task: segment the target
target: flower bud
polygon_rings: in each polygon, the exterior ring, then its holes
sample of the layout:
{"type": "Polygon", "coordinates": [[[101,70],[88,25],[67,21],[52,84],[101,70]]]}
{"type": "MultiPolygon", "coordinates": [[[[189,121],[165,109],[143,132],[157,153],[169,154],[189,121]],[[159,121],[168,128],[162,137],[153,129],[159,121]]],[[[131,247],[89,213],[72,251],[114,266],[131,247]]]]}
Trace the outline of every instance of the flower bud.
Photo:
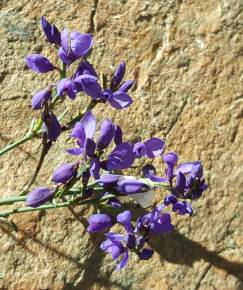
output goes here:
{"type": "Polygon", "coordinates": [[[120,84],[125,74],[126,66],[124,61],[122,62],[121,62],[114,74],[111,81],[111,87],[110,85],[111,90],[115,91],[120,84]]]}
{"type": "Polygon", "coordinates": [[[44,89],[40,91],[35,94],[32,99],[32,107],[34,110],[41,109],[43,101],[46,100],[48,100],[51,96],[51,91],[48,89],[44,89]]]}
{"type": "Polygon", "coordinates": [[[59,31],[55,25],[51,25],[44,17],[41,17],[41,22],[42,28],[46,36],[47,40],[51,43],[55,43],[56,45],[60,45],[61,43],[61,35],[59,31]]]}
{"type": "Polygon", "coordinates": [[[87,229],[87,231],[91,233],[94,232],[98,232],[106,229],[112,227],[113,223],[111,217],[105,214],[93,214],[88,220],[89,225],[87,229]]]}
{"type": "Polygon", "coordinates": [[[61,183],[65,184],[67,182],[74,176],[77,171],[77,164],[67,163],[61,165],[55,169],[52,175],[52,181],[56,183],[61,183]]]}
{"type": "Polygon", "coordinates": [[[149,186],[141,181],[134,179],[123,179],[125,180],[118,181],[118,191],[125,194],[130,194],[137,193],[149,190],[150,189],[149,186]]]}
{"type": "Polygon", "coordinates": [[[56,68],[50,63],[50,62],[47,58],[39,54],[32,54],[34,55],[27,56],[25,60],[26,60],[26,64],[29,68],[38,73],[46,73],[56,68]]]}
{"type": "Polygon", "coordinates": [[[112,140],[114,135],[114,126],[112,122],[108,119],[106,119],[102,122],[100,130],[100,135],[97,142],[97,148],[100,150],[102,150],[108,147],[108,146],[112,140]]]}
{"type": "Polygon", "coordinates": [[[26,201],[26,205],[34,208],[38,207],[48,201],[52,199],[54,192],[49,189],[45,187],[39,187],[30,192],[27,197],[26,201]]]}

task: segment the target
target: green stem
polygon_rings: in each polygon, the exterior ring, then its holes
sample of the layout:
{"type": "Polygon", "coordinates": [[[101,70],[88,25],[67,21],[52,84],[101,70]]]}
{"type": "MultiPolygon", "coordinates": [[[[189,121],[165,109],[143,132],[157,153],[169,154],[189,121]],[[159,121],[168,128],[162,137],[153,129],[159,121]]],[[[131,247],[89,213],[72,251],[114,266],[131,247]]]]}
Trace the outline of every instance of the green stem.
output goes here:
{"type": "Polygon", "coordinates": [[[105,201],[113,197],[115,197],[115,195],[106,195],[106,196],[99,198],[95,198],[81,201],[77,202],[75,200],[73,201],[69,201],[55,204],[51,204],[40,206],[36,208],[26,207],[8,210],[0,213],[0,217],[5,217],[5,218],[12,214],[28,212],[32,212],[41,210],[52,209],[60,208],[65,207],[74,206],[92,204],[96,204],[94,203],[105,201]]]}
{"type": "Polygon", "coordinates": [[[29,140],[30,140],[35,136],[33,132],[28,132],[24,137],[12,143],[7,145],[6,147],[1,150],[0,151],[0,156],[11,150],[20,145],[28,141],[29,140]]]}
{"type": "Polygon", "coordinates": [[[82,118],[85,114],[86,113],[90,110],[91,110],[100,102],[94,101],[96,100],[91,100],[89,104],[85,110],[81,113],[80,113],[68,123],[67,128],[68,129],[74,125],[75,125],[75,123],[81,119],[82,119],[82,118]]]}
{"type": "MultiPolygon", "coordinates": [[[[26,200],[27,196],[26,194],[27,192],[25,190],[25,195],[21,194],[17,196],[8,197],[0,199],[0,206],[12,204],[19,202],[22,202],[26,200]]],[[[70,189],[64,194],[61,195],[63,196],[67,196],[74,195],[74,196],[82,193],[84,189],[75,187],[70,189]]],[[[104,191],[103,187],[102,186],[98,186],[94,187],[93,186],[94,184],[95,183],[91,183],[88,187],[89,188],[93,187],[93,193],[99,193],[104,191]]]]}

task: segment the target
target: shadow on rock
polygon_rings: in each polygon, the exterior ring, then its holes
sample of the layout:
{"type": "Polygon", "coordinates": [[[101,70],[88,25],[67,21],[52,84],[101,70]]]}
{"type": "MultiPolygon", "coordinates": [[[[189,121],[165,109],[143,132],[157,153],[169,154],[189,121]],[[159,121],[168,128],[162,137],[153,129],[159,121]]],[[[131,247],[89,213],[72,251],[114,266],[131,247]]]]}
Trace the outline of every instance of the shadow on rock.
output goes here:
{"type": "Polygon", "coordinates": [[[175,264],[181,264],[186,265],[191,267],[195,261],[203,260],[209,263],[213,266],[217,267],[225,271],[229,274],[234,276],[243,282],[243,263],[232,262],[219,255],[216,251],[210,251],[197,242],[190,240],[176,230],[172,233],[167,235],[157,237],[149,242],[149,245],[160,255],[161,259],[168,261],[175,264]]]}

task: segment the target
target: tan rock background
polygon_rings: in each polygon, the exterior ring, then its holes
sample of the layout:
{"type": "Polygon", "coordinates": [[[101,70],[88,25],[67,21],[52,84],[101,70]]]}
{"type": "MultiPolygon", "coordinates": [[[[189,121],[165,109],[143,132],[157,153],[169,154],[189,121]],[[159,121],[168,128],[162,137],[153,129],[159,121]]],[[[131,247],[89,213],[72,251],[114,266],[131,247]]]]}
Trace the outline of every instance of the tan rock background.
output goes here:
{"type": "MultiPolygon", "coordinates": [[[[119,273],[115,271],[113,261],[97,248],[102,238],[95,236],[91,238],[85,232],[84,228],[66,209],[43,213],[17,215],[13,218],[20,230],[16,233],[0,223],[0,289],[18,290],[23,289],[84,289],[165,290],[170,289],[209,290],[213,289],[228,290],[243,289],[242,229],[243,139],[243,89],[242,85],[243,73],[243,2],[239,0],[195,0],[191,1],[175,0],[53,0],[33,1],[1,0],[0,5],[0,99],[0,147],[22,136],[34,114],[30,107],[31,94],[55,79],[55,74],[42,75],[34,74],[26,69],[23,60],[26,55],[37,52],[56,58],[50,46],[46,45],[38,20],[43,15],[61,29],[65,26],[70,29],[77,29],[84,32],[91,31],[96,38],[91,61],[99,71],[110,73],[123,58],[127,63],[127,79],[135,78],[137,83],[131,95],[135,103],[127,110],[120,112],[100,106],[96,111],[100,118],[108,116],[120,124],[130,139],[160,136],[167,139],[167,150],[174,150],[180,154],[182,160],[202,159],[207,179],[210,186],[202,199],[194,202],[195,217],[175,220],[177,230],[173,234],[158,239],[150,245],[157,252],[150,262],[139,262],[133,254],[126,269],[119,273]]],[[[37,139],[34,143],[28,143],[0,158],[0,196],[16,195],[28,180],[32,169],[37,163],[40,145],[37,139]]],[[[64,149],[68,147],[67,134],[53,146],[37,180],[37,184],[45,184],[55,166],[67,158],[64,149]]],[[[69,106],[74,111],[78,110],[78,104],[69,102],[69,106]]],[[[88,102],[88,98],[83,97],[80,102],[83,107],[88,102]]],[[[84,209],[79,212],[84,215],[89,209],[84,209]]],[[[156,159],[155,164],[159,167],[161,162],[156,159]]]]}

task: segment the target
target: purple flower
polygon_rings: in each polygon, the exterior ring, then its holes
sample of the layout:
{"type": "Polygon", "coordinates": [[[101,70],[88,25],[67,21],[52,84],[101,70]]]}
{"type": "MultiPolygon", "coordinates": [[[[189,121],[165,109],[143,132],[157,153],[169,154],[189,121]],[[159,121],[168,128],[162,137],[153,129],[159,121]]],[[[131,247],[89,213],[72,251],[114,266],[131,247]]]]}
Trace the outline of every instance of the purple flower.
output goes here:
{"type": "Polygon", "coordinates": [[[168,153],[164,155],[163,154],[163,159],[167,166],[165,173],[166,177],[171,181],[174,176],[174,166],[176,165],[178,158],[177,154],[173,152],[170,152],[168,153]]]}
{"type": "Polygon", "coordinates": [[[35,94],[32,99],[32,107],[34,110],[41,109],[42,107],[43,102],[49,100],[51,97],[51,90],[49,89],[44,89],[40,91],[35,94]]]}
{"type": "Polygon", "coordinates": [[[49,189],[45,187],[39,187],[30,192],[27,197],[26,201],[26,205],[34,208],[38,207],[48,201],[52,199],[54,194],[54,191],[49,189]]]}
{"type": "Polygon", "coordinates": [[[179,213],[177,214],[183,215],[187,214],[192,215],[193,213],[192,205],[185,201],[178,201],[178,200],[174,195],[170,194],[171,195],[167,195],[164,200],[164,204],[167,206],[171,204],[172,204],[172,209],[173,211],[179,213]]]}
{"type": "Polygon", "coordinates": [[[129,107],[132,103],[133,102],[131,98],[127,93],[120,91],[119,90],[113,93],[112,90],[108,89],[105,89],[103,92],[103,96],[104,100],[108,101],[113,108],[121,110],[122,109],[129,107]]]}
{"type": "Polygon", "coordinates": [[[122,143],[122,139],[123,135],[122,130],[120,127],[121,126],[115,125],[114,128],[114,141],[117,146],[118,144],[122,143]]]}
{"type": "Polygon", "coordinates": [[[161,155],[164,149],[165,144],[164,140],[154,137],[143,142],[139,142],[134,144],[134,152],[136,156],[136,158],[142,157],[144,156],[149,158],[153,158],[158,156],[161,155]]]}
{"type": "Polygon", "coordinates": [[[156,170],[154,166],[152,164],[148,164],[144,166],[143,165],[142,172],[144,177],[148,178],[153,181],[156,182],[168,182],[168,179],[165,177],[161,177],[157,176],[156,170]]]}
{"type": "Polygon", "coordinates": [[[56,116],[51,112],[50,111],[48,118],[45,117],[43,120],[43,128],[47,133],[48,139],[51,141],[56,141],[57,137],[58,138],[62,131],[61,126],[56,116]]]}
{"type": "Polygon", "coordinates": [[[128,210],[127,210],[123,212],[118,215],[117,216],[117,222],[121,224],[125,227],[125,229],[128,233],[132,232],[132,227],[131,223],[132,215],[130,211],[128,210]]]}
{"type": "Polygon", "coordinates": [[[129,256],[128,253],[128,249],[125,247],[123,245],[121,241],[122,239],[123,241],[124,237],[125,236],[113,233],[109,233],[105,235],[109,238],[103,242],[102,243],[100,246],[101,249],[106,252],[111,254],[112,258],[116,261],[116,269],[119,270],[120,270],[125,267],[128,261],[129,256]]]}
{"type": "Polygon", "coordinates": [[[55,65],[54,67],[47,58],[39,54],[33,54],[31,55],[26,57],[25,62],[26,60],[26,64],[29,68],[38,73],[45,73],[51,71],[55,69],[55,65]]]}
{"type": "Polygon", "coordinates": [[[73,74],[73,79],[76,79],[78,76],[83,75],[91,75],[97,78],[98,78],[98,76],[96,72],[91,63],[90,64],[87,60],[83,60],[79,65],[74,75],[73,74]]]}
{"type": "Polygon", "coordinates": [[[119,91],[126,93],[127,93],[129,89],[133,86],[134,82],[133,80],[129,80],[127,81],[123,84],[121,86],[119,89],[119,91]]]}
{"type": "Polygon", "coordinates": [[[89,225],[87,229],[87,231],[91,233],[93,232],[97,232],[102,231],[111,227],[112,227],[113,223],[111,217],[105,214],[93,214],[88,220],[89,225]]]}
{"type": "Polygon", "coordinates": [[[71,31],[70,37],[71,41],[70,42],[70,48],[74,55],[78,58],[85,56],[89,53],[93,45],[93,36],[90,34],[82,34],[76,31],[72,32],[71,31]]]}
{"type": "Polygon", "coordinates": [[[106,119],[101,123],[100,134],[100,135],[97,141],[97,148],[100,150],[102,150],[108,147],[113,138],[114,134],[114,126],[112,122],[108,119],[106,119]]]}
{"type": "Polygon", "coordinates": [[[78,144],[79,148],[76,148],[68,149],[67,152],[72,155],[81,155],[85,153],[87,148],[87,141],[85,145],[85,142],[87,138],[92,139],[94,135],[96,127],[96,120],[93,114],[92,115],[92,111],[88,111],[78,123],[77,121],[71,133],[71,137],[79,139],[78,140],[78,144]],[[86,149],[85,147],[86,144],[86,149]]]}
{"type": "Polygon", "coordinates": [[[126,68],[125,62],[123,62],[125,61],[121,62],[114,74],[112,78],[110,87],[112,91],[116,91],[117,90],[119,86],[122,81],[125,74],[126,68]]]}
{"type": "Polygon", "coordinates": [[[60,80],[58,84],[57,85],[57,93],[60,97],[64,97],[65,93],[69,96],[68,97],[72,99],[72,100],[76,98],[75,85],[73,81],[67,78],[63,78],[65,79],[60,80]]]}
{"type": "Polygon", "coordinates": [[[176,189],[179,194],[183,195],[185,190],[186,190],[186,178],[184,174],[180,172],[179,172],[176,177],[176,189]]]}
{"type": "Polygon", "coordinates": [[[130,144],[125,142],[123,143],[118,144],[108,157],[106,164],[108,171],[114,170],[117,169],[124,169],[128,168],[133,164],[135,157],[135,156],[133,152],[133,146],[130,144]]]}
{"type": "Polygon", "coordinates": [[[120,84],[121,84],[125,74],[126,68],[125,61],[121,62],[114,74],[112,78],[110,86],[110,90],[113,92],[118,91],[118,92],[127,93],[129,89],[133,86],[134,82],[133,80],[129,80],[124,83],[120,86],[120,84]]]}
{"type": "Polygon", "coordinates": [[[159,206],[161,207],[155,207],[152,212],[143,216],[138,218],[136,226],[135,232],[142,233],[147,236],[151,234],[161,234],[168,233],[172,231],[174,227],[171,223],[171,217],[169,213],[166,213],[162,214],[163,206],[159,206]]]}
{"type": "Polygon", "coordinates": [[[172,209],[173,211],[179,213],[177,214],[182,215],[189,214],[191,217],[193,213],[193,210],[191,206],[188,202],[184,201],[179,201],[175,203],[173,203],[172,209]]]}
{"type": "Polygon", "coordinates": [[[148,191],[150,188],[149,186],[141,181],[134,179],[126,179],[118,181],[117,186],[118,184],[118,191],[124,194],[131,194],[135,193],[144,192],[148,191]]]}
{"type": "Polygon", "coordinates": [[[200,161],[197,161],[193,162],[186,162],[178,166],[177,170],[176,171],[176,185],[175,189],[172,193],[183,198],[186,198],[195,199],[199,198],[202,194],[207,188],[208,187],[203,176],[203,169],[200,161]]]}
{"type": "Polygon", "coordinates": [[[59,166],[55,169],[52,175],[52,181],[56,183],[61,183],[65,184],[67,182],[76,174],[77,170],[77,164],[70,163],[66,163],[59,166]]]}
{"type": "Polygon", "coordinates": [[[114,188],[117,184],[118,181],[120,177],[120,175],[110,174],[102,174],[104,175],[100,176],[99,182],[105,189],[114,188]]]}
{"type": "Polygon", "coordinates": [[[64,29],[61,34],[61,46],[58,51],[58,54],[60,58],[65,64],[69,65],[76,60],[83,56],[87,55],[91,49],[93,44],[93,39],[91,34],[82,34],[78,32],[74,31],[69,34],[67,30],[68,29],[64,29]]]}
{"type": "Polygon", "coordinates": [[[77,91],[84,91],[87,95],[91,96],[94,100],[98,99],[102,97],[102,90],[100,85],[97,81],[97,77],[93,76],[94,75],[83,74],[74,79],[74,82],[76,86],[77,91]]]}
{"type": "Polygon", "coordinates": [[[100,173],[99,175],[100,169],[100,162],[98,158],[93,158],[90,163],[90,172],[94,179],[96,180],[100,179],[100,173]]]}
{"type": "Polygon", "coordinates": [[[44,17],[41,17],[41,22],[42,28],[46,36],[47,40],[51,43],[53,43],[59,46],[60,46],[61,42],[61,35],[59,31],[55,25],[51,25],[44,17]]]}
{"type": "Polygon", "coordinates": [[[84,145],[84,149],[86,153],[89,157],[93,157],[96,149],[96,144],[92,139],[88,138],[86,138],[85,141],[84,145]]]}

